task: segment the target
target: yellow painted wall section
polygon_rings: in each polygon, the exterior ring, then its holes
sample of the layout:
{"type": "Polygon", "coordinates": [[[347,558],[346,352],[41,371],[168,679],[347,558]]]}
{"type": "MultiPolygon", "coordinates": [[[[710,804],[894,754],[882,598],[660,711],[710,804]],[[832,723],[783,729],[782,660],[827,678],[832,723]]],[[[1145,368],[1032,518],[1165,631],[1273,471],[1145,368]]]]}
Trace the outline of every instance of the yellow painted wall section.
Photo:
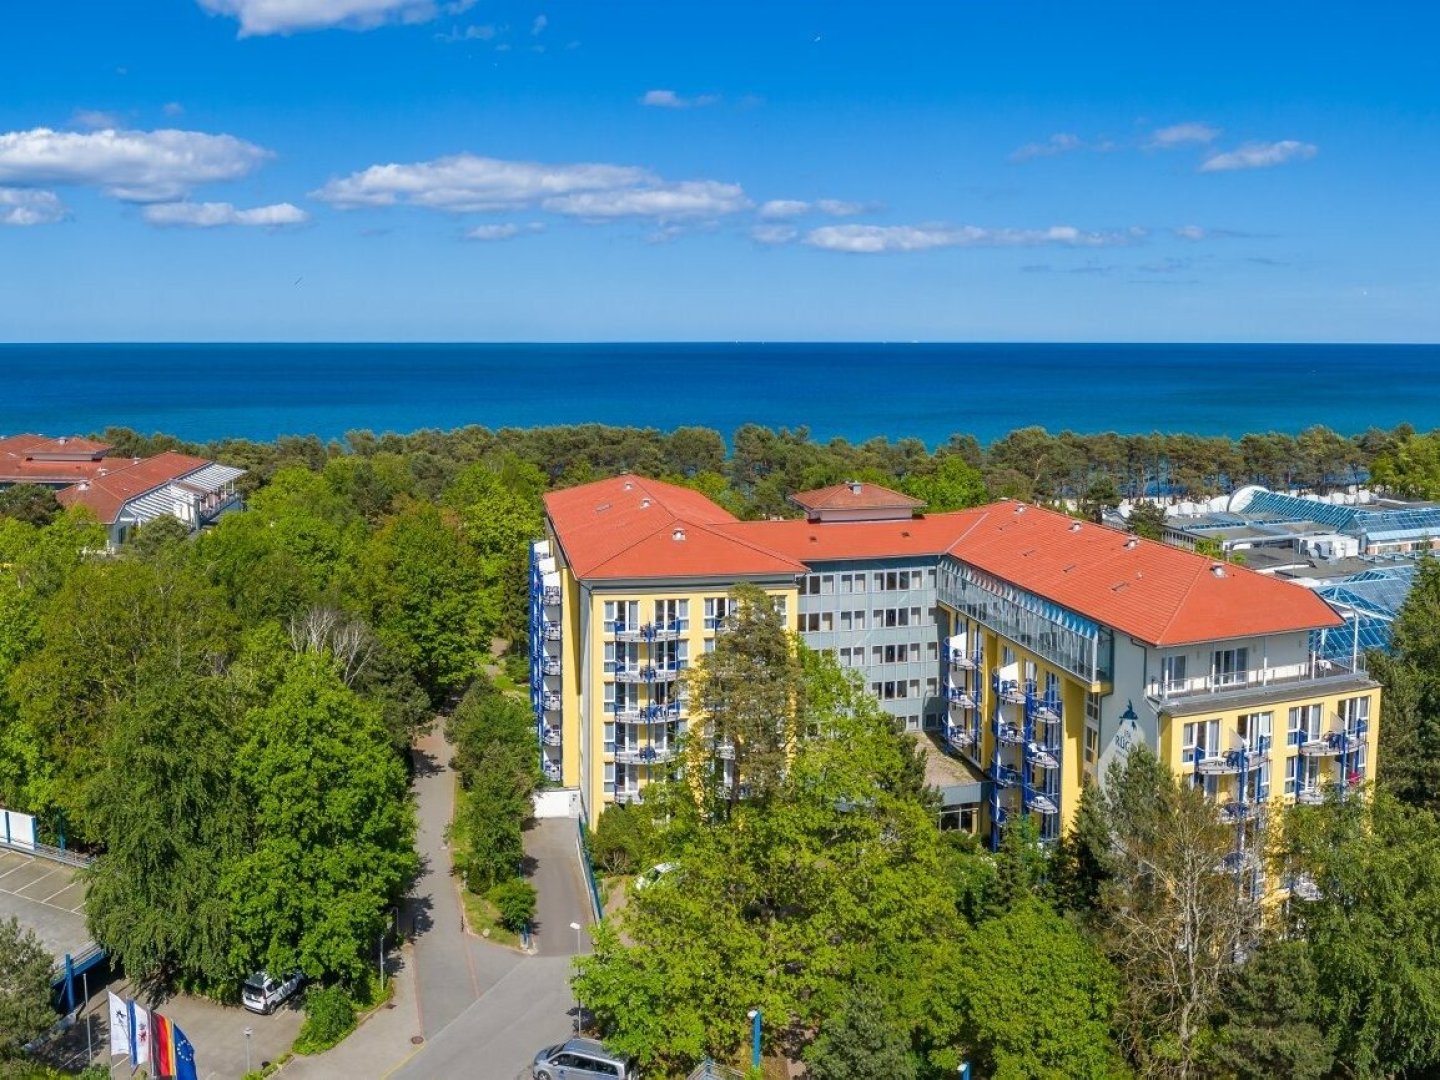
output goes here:
{"type": "MultiPolygon", "coordinates": [[[[680,639],[687,645],[686,664],[693,667],[705,653],[705,639],[714,637],[714,631],[706,626],[705,599],[729,598],[729,586],[718,584],[694,585],[676,584],[609,590],[599,586],[592,590],[588,612],[583,614],[589,621],[590,677],[586,686],[577,686],[577,699],[572,707],[567,698],[567,710],[580,717],[579,693],[586,696],[590,706],[588,731],[578,732],[576,737],[587,739],[587,776],[579,777],[578,755],[569,751],[569,727],[566,731],[566,779],[568,784],[572,767],[576,770],[577,782],[584,785],[586,803],[595,817],[606,807],[605,766],[614,756],[605,752],[605,724],[613,721],[613,714],[605,713],[605,645],[615,641],[614,635],[605,633],[605,603],[621,605],[634,601],[639,603],[639,622],[643,624],[655,621],[655,600],[688,601],[687,626],[680,639]]],[[[786,627],[794,633],[798,625],[798,589],[793,583],[782,586],[762,586],[767,595],[785,598],[786,627]]],[[[655,644],[638,644],[640,663],[644,664],[654,655],[655,644]]],[[[642,745],[655,734],[656,728],[638,727],[637,731],[642,745]]],[[[651,767],[641,766],[637,775],[642,787],[651,777],[651,767]]],[[[575,670],[579,670],[578,620],[575,670]]],[[[673,685],[678,693],[681,683],[678,678],[673,685]]],[[[682,710],[681,719],[689,719],[682,710]]],[[[645,684],[641,684],[643,701],[645,684]]]]}

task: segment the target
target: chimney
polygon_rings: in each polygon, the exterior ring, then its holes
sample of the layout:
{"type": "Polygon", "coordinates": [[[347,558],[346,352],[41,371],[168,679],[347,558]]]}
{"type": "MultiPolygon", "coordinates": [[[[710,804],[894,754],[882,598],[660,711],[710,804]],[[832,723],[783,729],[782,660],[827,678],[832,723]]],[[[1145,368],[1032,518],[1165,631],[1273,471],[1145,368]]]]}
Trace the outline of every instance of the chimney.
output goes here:
{"type": "Polygon", "coordinates": [[[1219,563],[1213,563],[1210,568],[1211,573],[1217,578],[1224,578],[1226,575],[1224,566],[1219,563]]]}
{"type": "Polygon", "coordinates": [[[1133,549],[1138,547],[1138,537],[1132,536],[1126,540],[1124,545],[1126,549],[1133,549]]]}
{"type": "Polygon", "coordinates": [[[681,527],[676,527],[672,533],[672,539],[676,541],[684,541],[686,537],[684,529],[681,527]]]}
{"type": "Polygon", "coordinates": [[[1080,531],[1082,527],[1082,523],[1079,521],[1075,521],[1070,524],[1069,529],[1072,533],[1080,531]]]}
{"type": "Polygon", "coordinates": [[[860,481],[848,481],[848,485],[852,494],[861,495],[863,486],[860,481]]]}

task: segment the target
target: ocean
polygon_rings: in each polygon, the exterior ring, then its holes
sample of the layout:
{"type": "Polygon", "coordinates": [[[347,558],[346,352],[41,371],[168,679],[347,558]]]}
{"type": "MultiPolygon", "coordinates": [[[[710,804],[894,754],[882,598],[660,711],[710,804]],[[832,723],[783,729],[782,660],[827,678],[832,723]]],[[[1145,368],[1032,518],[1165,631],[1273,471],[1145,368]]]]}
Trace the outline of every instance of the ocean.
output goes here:
{"type": "Polygon", "coordinates": [[[284,433],[338,437],[353,429],[402,432],[477,424],[492,428],[593,422],[661,428],[701,424],[729,435],[743,423],[809,428],[814,438],[916,437],[933,447],[962,432],[986,442],[1027,424],[1085,433],[1158,431],[1235,436],[1254,431],[1296,432],[1320,423],[1346,434],[1408,422],[1425,431],[1440,425],[1440,345],[946,344],[647,343],[643,344],[176,344],[0,345],[0,433],[81,434],[116,425],[203,441],[230,436],[269,440],[284,433]]]}

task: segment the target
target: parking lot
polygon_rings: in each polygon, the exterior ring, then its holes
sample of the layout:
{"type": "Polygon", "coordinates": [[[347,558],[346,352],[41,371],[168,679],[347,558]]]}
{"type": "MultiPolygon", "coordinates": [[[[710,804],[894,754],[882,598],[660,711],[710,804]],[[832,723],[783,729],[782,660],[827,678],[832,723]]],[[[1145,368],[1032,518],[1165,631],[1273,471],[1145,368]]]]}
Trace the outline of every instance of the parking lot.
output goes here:
{"type": "Polygon", "coordinates": [[[66,954],[77,955],[89,944],[84,915],[84,888],[77,869],[12,851],[0,850],[0,918],[18,917],[22,925],[34,931],[58,962],[66,954]]]}

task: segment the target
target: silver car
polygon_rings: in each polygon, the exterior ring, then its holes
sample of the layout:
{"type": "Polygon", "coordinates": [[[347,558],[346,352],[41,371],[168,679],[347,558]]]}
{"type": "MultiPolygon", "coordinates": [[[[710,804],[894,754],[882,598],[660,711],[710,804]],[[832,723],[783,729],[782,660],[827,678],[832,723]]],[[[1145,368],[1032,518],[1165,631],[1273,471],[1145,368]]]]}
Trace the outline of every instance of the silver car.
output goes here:
{"type": "Polygon", "coordinates": [[[533,1080],[635,1080],[637,1074],[631,1068],[627,1058],[606,1049],[602,1043],[591,1039],[573,1038],[567,1042],[546,1048],[537,1053],[532,1068],[533,1080]]]}

